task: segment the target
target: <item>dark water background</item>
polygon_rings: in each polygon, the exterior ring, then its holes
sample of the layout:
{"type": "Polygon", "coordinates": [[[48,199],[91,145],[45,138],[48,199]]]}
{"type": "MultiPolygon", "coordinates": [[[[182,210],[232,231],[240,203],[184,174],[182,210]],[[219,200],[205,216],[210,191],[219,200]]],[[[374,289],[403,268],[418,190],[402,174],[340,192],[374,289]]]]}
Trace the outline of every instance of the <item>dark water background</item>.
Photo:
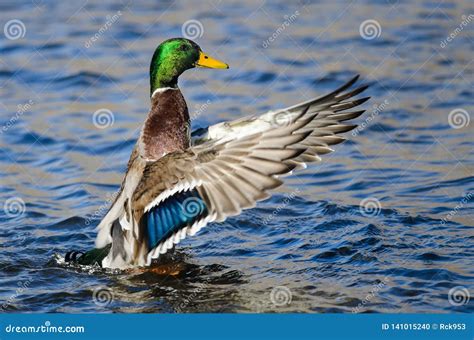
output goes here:
{"type": "Polygon", "coordinates": [[[451,111],[473,120],[473,85],[474,19],[462,26],[474,12],[474,5],[468,1],[364,1],[323,3],[274,1],[217,1],[199,2],[135,1],[128,3],[101,1],[50,2],[38,0],[0,3],[0,26],[15,18],[24,24],[24,36],[12,41],[1,34],[0,45],[0,185],[0,298],[4,312],[465,312],[474,311],[473,297],[474,277],[473,217],[474,161],[473,122],[448,122],[451,111]],[[116,273],[66,267],[54,256],[72,249],[85,250],[93,247],[96,226],[119,186],[128,157],[149,106],[148,65],[155,46],[164,39],[181,35],[182,24],[191,19],[202,23],[202,36],[195,39],[204,50],[231,65],[230,71],[192,70],[181,77],[180,85],[187,100],[196,127],[288,105],[332,90],[358,72],[370,86],[366,114],[357,120],[367,124],[322,161],[295,175],[270,200],[223,223],[210,225],[160,261],[177,267],[173,276],[156,272],[116,273]],[[93,113],[104,108],[113,112],[114,124],[101,130],[93,124],[93,113]],[[377,20],[381,35],[367,41],[358,30],[365,20],[377,20]],[[446,42],[447,37],[462,25],[453,38],[446,42]]]}

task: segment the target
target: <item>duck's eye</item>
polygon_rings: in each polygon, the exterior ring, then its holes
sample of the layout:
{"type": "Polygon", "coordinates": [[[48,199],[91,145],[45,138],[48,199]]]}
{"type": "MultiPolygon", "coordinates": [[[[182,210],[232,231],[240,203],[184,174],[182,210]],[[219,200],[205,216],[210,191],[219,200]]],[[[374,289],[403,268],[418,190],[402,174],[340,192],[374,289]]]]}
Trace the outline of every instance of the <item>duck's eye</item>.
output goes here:
{"type": "Polygon", "coordinates": [[[187,45],[181,45],[179,49],[181,51],[187,51],[189,49],[187,45]]]}

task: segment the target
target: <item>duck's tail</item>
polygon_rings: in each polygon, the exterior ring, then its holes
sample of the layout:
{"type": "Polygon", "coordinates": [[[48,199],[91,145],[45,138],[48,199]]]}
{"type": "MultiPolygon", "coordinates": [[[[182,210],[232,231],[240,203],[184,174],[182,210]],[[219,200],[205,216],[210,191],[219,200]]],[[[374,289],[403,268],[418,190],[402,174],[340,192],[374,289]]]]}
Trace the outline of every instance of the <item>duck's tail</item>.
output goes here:
{"type": "Polygon", "coordinates": [[[102,267],[102,261],[108,254],[111,248],[111,243],[103,248],[97,249],[93,249],[85,253],[77,251],[70,251],[66,253],[65,258],[65,262],[76,263],[82,265],[98,265],[102,267]]]}

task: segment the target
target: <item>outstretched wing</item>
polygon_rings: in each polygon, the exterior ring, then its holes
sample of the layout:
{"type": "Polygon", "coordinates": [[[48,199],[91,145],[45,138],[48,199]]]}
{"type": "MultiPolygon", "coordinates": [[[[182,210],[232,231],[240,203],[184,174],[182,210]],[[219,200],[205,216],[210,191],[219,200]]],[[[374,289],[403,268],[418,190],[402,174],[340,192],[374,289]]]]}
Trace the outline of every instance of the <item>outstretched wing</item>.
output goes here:
{"type": "MultiPolygon", "coordinates": [[[[358,76],[330,94],[277,111],[267,113],[257,117],[250,117],[214,125],[206,129],[201,129],[193,134],[193,146],[185,151],[171,153],[154,162],[143,164],[139,168],[141,176],[134,176],[137,182],[121,209],[119,226],[126,241],[127,256],[134,258],[136,263],[149,265],[151,260],[164,253],[188,235],[193,235],[209,222],[225,220],[229,216],[237,215],[244,209],[254,207],[256,202],[269,197],[268,191],[282,185],[280,177],[309,162],[321,160],[319,156],[333,151],[329,146],[346,140],[338,134],[353,129],[357,125],[345,125],[345,121],[361,116],[364,111],[344,111],[361,104],[370,98],[352,99],[368,87],[364,86],[349,90],[357,80],[358,76]]],[[[107,228],[103,228],[104,238],[106,244],[110,238],[107,228]]]]}
{"type": "Polygon", "coordinates": [[[279,127],[269,131],[253,134],[222,143],[213,141],[195,146],[184,152],[171,153],[161,159],[146,166],[142,179],[134,193],[132,201],[133,213],[133,220],[137,222],[136,236],[147,243],[149,252],[147,262],[165,252],[187,235],[192,235],[208,223],[214,221],[224,221],[227,217],[239,214],[244,209],[254,207],[256,202],[269,197],[267,191],[283,184],[277,176],[290,172],[296,166],[285,161],[297,158],[306,150],[294,147],[306,138],[311,132],[297,132],[301,129],[311,123],[315,115],[307,115],[307,108],[302,110],[290,125],[279,127]]]}
{"type": "Polygon", "coordinates": [[[345,111],[366,102],[370,97],[356,99],[352,98],[367,89],[368,85],[361,86],[351,90],[350,89],[358,80],[359,74],[341,87],[329,94],[276,111],[271,111],[262,115],[243,118],[230,122],[224,122],[193,132],[193,142],[195,146],[212,140],[223,142],[247,135],[270,130],[283,125],[290,125],[304,108],[308,108],[306,115],[317,115],[314,119],[300,131],[312,131],[308,137],[292,147],[307,149],[301,155],[287,162],[303,168],[307,162],[317,161],[321,160],[320,155],[326,154],[333,151],[329,146],[343,142],[345,138],[336,134],[352,130],[357,125],[347,125],[343,122],[359,117],[365,110],[351,111],[345,111]]]}

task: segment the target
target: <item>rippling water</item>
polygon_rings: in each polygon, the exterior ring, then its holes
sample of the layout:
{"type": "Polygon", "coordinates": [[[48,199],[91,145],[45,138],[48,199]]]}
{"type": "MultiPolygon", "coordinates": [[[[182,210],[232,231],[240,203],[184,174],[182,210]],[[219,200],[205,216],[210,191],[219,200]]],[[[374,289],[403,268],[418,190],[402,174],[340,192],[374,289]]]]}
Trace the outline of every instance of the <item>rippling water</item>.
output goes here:
{"type": "Polygon", "coordinates": [[[1,211],[0,295],[3,310],[10,312],[467,312],[474,310],[474,302],[452,292],[474,292],[473,234],[474,147],[472,114],[473,110],[473,49],[474,6],[468,2],[363,1],[334,3],[241,2],[213,1],[195,7],[192,3],[135,1],[130,3],[59,2],[55,5],[41,1],[0,3],[1,24],[6,26],[10,20],[20,20],[19,31],[4,32],[0,39],[1,211]],[[294,176],[269,200],[223,223],[213,224],[192,238],[188,238],[156,265],[154,271],[115,273],[89,268],[82,269],[64,266],[55,256],[72,249],[86,250],[94,246],[94,229],[118,189],[128,157],[149,106],[148,65],[155,46],[164,39],[181,35],[182,24],[189,20],[199,20],[197,41],[205,50],[232,65],[229,71],[193,70],[182,76],[180,84],[197,127],[287,105],[330,91],[358,72],[370,86],[368,112],[358,120],[365,124],[323,161],[294,176]],[[93,112],[112,112],[114,120],[93,125],[93,112]],[[365,20],[375,20],[367,30],[358,31],[365,20]]]}

